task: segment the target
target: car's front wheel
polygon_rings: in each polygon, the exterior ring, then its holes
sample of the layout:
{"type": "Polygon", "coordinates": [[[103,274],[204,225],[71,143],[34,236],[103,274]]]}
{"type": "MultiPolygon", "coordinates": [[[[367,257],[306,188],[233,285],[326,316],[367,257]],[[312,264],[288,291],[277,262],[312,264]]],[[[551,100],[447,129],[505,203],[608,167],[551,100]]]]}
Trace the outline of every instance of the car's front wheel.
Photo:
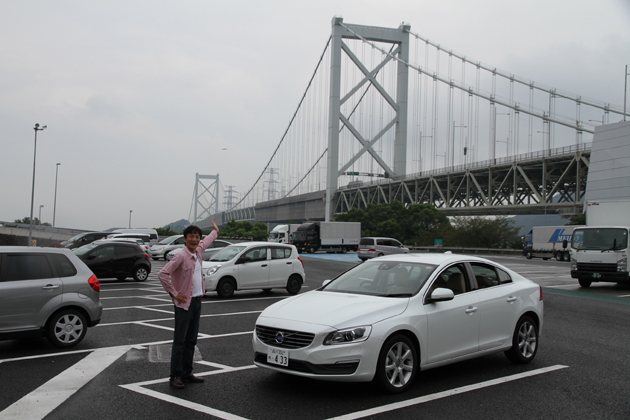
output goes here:
{"type": "Polygon", "coordinates": [[[515,363],[523,364],[531,362],[534,358],[537,352],[538,346],[538,329],[536,324],[530,316],[523,316],[518,320],[513,336],[512,347],[505,352],[506,357],[511,361],[515,363]]]}
{"type": "Polygon", "coordinates": [[[142,282],[146,280],[148,278],[149,272],[147,268],[143,266],[140,266],[135,268],[133,273],[133,277],[136,282],[142,282]]]}
{"type": "Polygon", "coordinates": [[[532,259],[533,255],[532,256],[532,252],[531,250],[527,250],[525,255],[527,259],[532,259]]]}
{"type": "Polygon", "coordinates": [[[55,346],[63,348],[71,347],[82,341],[87,331],[87,326],[85,318],[80,312],[70,309],[66,309],[58,312],[51,317],[48,322],[46,331],[48,340],[55,346]]]}
{"type": "Polygon", "coordinates": [[[294,275],[288,279],[286,289],[289,294],[294,295],[295,295],[300,291],[302,283],[300,278],[298,276],[294,275]]]}
{"type": "Polygon", "coordinates": [[[378,358],[375,379],[379,386],[389,393],[399,393],[405,391],[412,382],[415,377],[418,358],[416,348],[409,338],[402,334],[398,334],[391,337],[386,341],[381,350],[378,358]]]}
{"type": "Polygon", "coordinates": [[[227,298],[232,296],[234,292],[235,288],[233,280],[228,278],[227,278],[220,280],[217,286],[216,290],[219,297],[223,298],[227,298]]]}

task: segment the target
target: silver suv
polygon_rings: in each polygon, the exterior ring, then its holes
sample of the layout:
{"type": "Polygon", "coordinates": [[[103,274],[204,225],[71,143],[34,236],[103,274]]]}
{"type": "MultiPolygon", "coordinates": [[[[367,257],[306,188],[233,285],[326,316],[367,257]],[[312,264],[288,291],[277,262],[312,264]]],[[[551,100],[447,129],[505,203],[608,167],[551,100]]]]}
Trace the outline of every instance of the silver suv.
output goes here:
{"type": "Polygon", "coordinates": [[[409,249],[405,247],[402,243],[395,239],[382,237],[363,237],[360,241],[357,253],[358,257],[363,261],[372,258],[387,255],[409,253],[409,249]]]}
{"type": "Polygon", "coordinates": [[[99,299],[100,287],[98,279],[82,261],[68,249],[8,246],[0,246],[0,336],[2,340],[45,335],[51,343],[59,347],[71,347],[82,341],[88,328],[96,325],[100,322],[102,314],[102,305],[99,299]]]}

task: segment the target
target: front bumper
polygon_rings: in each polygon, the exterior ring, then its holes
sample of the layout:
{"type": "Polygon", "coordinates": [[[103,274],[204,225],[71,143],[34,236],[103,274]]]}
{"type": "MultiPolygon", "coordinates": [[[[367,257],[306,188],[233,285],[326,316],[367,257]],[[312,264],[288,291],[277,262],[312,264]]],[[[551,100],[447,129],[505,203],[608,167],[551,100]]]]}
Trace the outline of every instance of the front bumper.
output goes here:
{"type": "MultiPolygon", "coordinates": [[[[254,332],[252,341],[254,353],[254,365],[280,372],[309,378],[333,381],[360,382],[371,381],[374,376],[379,352],[382,346],[382,341],[372,336],[365,341],[352,344],[348,344],[324,346],[323,341],[327,334],[335,330],[329,327],[320,326],[319,331],[313,331],[311,326],[310,332],[315,333],[315,337],[312,343],[305,347],[297,349],[284,349],[289,351],[289,362],[287,367],[267,362],[267,353],[270,346],[261,341],[254,332]]],[[[300,326],[292,325],[290,329],[300,329],[300,326]]]]}
{"type": "Polygon", "coordinates": [[[630,282],[630,278],[628,272],[609,272],[599,271],[571,270],[571,277],[574,278],[596,282],[609,282],[626,283],[630,282]]]}

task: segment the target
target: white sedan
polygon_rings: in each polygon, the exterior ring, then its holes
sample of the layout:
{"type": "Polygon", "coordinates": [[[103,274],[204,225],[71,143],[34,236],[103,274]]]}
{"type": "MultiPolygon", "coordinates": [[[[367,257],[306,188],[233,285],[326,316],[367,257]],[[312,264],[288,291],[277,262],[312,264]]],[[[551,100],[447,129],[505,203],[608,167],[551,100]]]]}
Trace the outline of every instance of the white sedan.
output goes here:
{"type": "Polygon", "coordinates": [[[543,298],[542,287],[510,270],[485,258],[448,254],[406,254],[381,257],[358,265],[314,291],[285,299],[266,308],[257,320],[253,337],[254,361],[257,366],[300,376],[333,381],[375,381],[389,393],[402,392],[411,384],[418,371],[502,351],[514,363],[527,363],[534,359],[543,322],[543,298]]]}

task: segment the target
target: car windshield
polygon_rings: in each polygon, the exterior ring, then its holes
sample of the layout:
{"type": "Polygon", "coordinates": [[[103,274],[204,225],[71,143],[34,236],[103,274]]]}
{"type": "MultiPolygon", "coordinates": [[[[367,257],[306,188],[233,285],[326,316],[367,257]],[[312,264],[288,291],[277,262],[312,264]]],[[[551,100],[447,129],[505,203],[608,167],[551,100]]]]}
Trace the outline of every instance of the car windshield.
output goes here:
{"type": "Polygon", "coordinates": [[[99,244],[97,244],[92,243],[80,247],[73,250],[71,251],[77,255],[83,255],[87,253],[93,249],[99,246],[99,244]]]}
{"type": "Polygon", "coordinates": [[[320,289],[331,292],[351,293],[390,297],[409,297],[418,292],[438,265],[430,264],[390,261],[379,262],[374,261],[363,263],[344,273],[320,289]]]}
{"type": "Polygon", "coordinates": [[[593,228],[589,229],[576,229],[573,233],[572,242],[571,244],[572,248],[579,250],[605,250],[624,249],[627,247],[628,239],[628,233],[627,229],[615,228],[593,228]]]}
{"type": "Polygon", "coordinates": [[[174,236],[168,237],[157,243],[160,245],[167,245],[169,244],[179,237],[179,235],[174,236]]]}
{"type": "Polygon", "coordinates": [[[277,232],[270,232],[268,238],[269,240],[276,239],[280,236],[279,235],[277,232]]]}
{"type": "Polygon", "coordinates": [[[243,250],[247,247],[243,246],[229,246],[224,248],[211,257],[208,261],[216,261],[223,262],[231,260],[243,250]]]}
{"type": "Polygon", "coordinates": [[[67,240],[65,241],[68,242],[74,242],[78,240],[82,237],[86,235],[85,233],[80,233],[82,234],[78,234],[67,240]]]}

